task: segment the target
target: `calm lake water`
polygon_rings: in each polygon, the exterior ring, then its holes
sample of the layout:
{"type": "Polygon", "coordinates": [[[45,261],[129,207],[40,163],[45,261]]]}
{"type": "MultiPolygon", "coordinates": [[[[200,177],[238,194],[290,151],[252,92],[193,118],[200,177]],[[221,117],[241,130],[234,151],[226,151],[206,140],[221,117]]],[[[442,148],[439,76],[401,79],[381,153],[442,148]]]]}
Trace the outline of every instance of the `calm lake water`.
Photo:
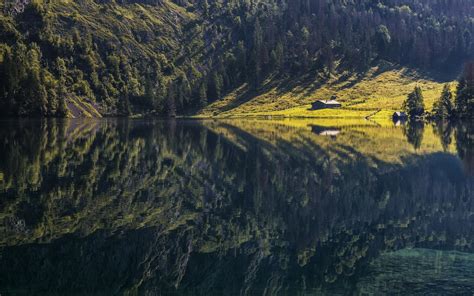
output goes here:
{"type": "Polygon", "coordinates": [[[219,121],[71,120],[67,121],[1,121],[0,127],[0,295],[355,295],[397,294],[402,295],[472,295],[474,290],[474,125],[401,125],[365,121],[297,120],[235,120],[219,121]]]}

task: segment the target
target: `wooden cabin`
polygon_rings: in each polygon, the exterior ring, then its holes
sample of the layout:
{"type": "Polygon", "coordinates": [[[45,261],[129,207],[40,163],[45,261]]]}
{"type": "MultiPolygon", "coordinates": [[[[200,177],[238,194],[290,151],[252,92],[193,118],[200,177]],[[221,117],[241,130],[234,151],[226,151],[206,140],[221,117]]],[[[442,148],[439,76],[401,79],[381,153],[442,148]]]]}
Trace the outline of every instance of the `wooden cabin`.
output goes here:
{"type": "Polygon", "coordinates": [[[335,108],[340,108],[342,105],[338,101],[334,100],[319,100],[312,103],[312,110],[317,110],[335,108]]]}
{"type": "Polygon", "coordinates": [[[407,116],[406,112],[396,111],[398,112],[394,112],[392,117],[394,121],[405,120],[408,118],[408,114],[407,116]]]}

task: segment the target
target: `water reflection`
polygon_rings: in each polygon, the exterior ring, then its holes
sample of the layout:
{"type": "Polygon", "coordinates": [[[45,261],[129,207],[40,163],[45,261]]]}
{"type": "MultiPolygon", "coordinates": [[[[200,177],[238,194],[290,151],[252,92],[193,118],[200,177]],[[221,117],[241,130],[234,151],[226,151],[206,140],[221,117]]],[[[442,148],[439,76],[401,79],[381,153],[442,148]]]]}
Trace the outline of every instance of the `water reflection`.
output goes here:
{"type": "Polygon", "coordinates": [[[421,146],[423,140],[424,130],[425,126],[423,121],[413,121],[404,125],[404,132],[407,138],[407,141],[411,144],[412,144],[415,149],[419,149],[421,146]]]}
{"type": "Polygon", "coordinates": [[[454,129],[453,124],[449,122],[445,122],[441,121],[442,122],[438,122],[435,126],[435,131],[438,136],[440,139],[443,149],[443,151],[448,151],[448,147],[452,144],[453,140],[452,138],[454,129]]]}
{"type": "Polygon", "coordinates": [[[474,124],[468,124],[470,125],[465,124],[463,125],[459,125],[456,131],[456,145],[458,153],[460,157],[463,161],[465,165],[465,167],[469,174],[474,175],[474,124]]]}
{"type": "MultiPolygon", "coordinates": [[[[308,293],[335,294],[381,290],[380,281],[388,276],[382,271],[398,262],[399,293],[413,268],[405,268],[401,259],[392,259],[408,248],[424,248],[409,255],[429,265],[432,260],[431,250],[455,251],[462,264],[470,264],[473,242],[473,128],[463,125],[453,127],[455,142],[439,127],[384,127],[355,123],[338,125],[336,136],[326,136],[313,131],[336,130],[333,123],[250,121],[106,121],[1,122],[0,131],[0,294],[97,294],[184,294],[188,295],[233,294],[291,295],[308,293]]],[[[468,293],[474,291],[474,287],[465,283],[471,272],[460,276],[458,268],[449,261],[441,267],[445,278],[468,293]]],[[[422,291],[446,291],[447,285],[428,272],[412,287],[422,291]]]]}

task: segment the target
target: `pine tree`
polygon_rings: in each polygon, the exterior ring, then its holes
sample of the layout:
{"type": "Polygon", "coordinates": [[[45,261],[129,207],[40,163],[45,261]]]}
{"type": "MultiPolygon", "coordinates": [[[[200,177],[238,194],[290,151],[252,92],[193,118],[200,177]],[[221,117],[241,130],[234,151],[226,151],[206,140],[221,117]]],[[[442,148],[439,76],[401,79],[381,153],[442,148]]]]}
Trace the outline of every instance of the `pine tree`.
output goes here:
{"type": "Polygon", "coordinates": [[[474,117],[474,61],[466,65],[462,76],[458,84],[456,96],[456,111],[458,115],[463,118],[470,117],[470,118],[474,117]]]}
{"type": "Polygon", "coordinates": [[[59,104],[56,112],[56,116],[59,117],[68,117],[69,113],[67,106],[66,100],[67,92],[65,85],[65,80],[62,76],[59,80],[58,85],[58,89],[57,91],[59,104]]]}
{"type": "Polygon", "coordinates": [[[127,116],[126,117],[131,115],[131,110],[128,92],[126,91],[122,91],[122,93],[119,98],[119,105],[118,107],[120,115],[125,116],[127,116]]]}
{"type": "Polygon", "coordinates": [[[219,74],[220,73],[214,72],[212,76],[212,85],[211,83],[212,89],[212,95],[211,99],[213,100],[217,100],[221,98],[223,89],[223,79],[221,75],[219,74]]]}
{"type": "Polygon", "coordinates": [[[58,101],[56,89],[57,89],[57,82],[54,78],[52,74],[46,69],[43,69],[41,73],[41,80],[47,93],[46,92],[47,104],[47,116],[55,116],[58,106],[58,101]]]}
{"type": "Polygon", "coordinates": [[[156,95],[153,82],[152,81],[151,75],[148,71],[145,76],[144,87],[144,98],[146,103],[150,108],[154,108],[156,99],[156,95]]]}
{"type": "Polygon", "coordinates": [[[458,82],[456,93],[456,98],[455,103],[456,111],[459,116],[466,113],[467,109],[467,98],[465,90],[466,90],[467,84],[464,78],[461,78],[458,82]]]}
{"type": "Polygon", "coordinates": [[[453,104],[452,102],[453,96],[451,92],[449,84],[445,84],[441,95],[437,102],[435,102],[433,109],[434,117],[437,119],[443,120],[447,119],[452,116],[453,110],[453,104]]]}
{"type": "Polygon", "coordinates": [[[387,50],[389,47],[391,42],[391,38],[390,33],[388,29],[385,25],[380,25],[377,31],[377,36],[376,34],[377,40],[377,45],[380,52],[380,53],[384,54],[387,50]]]}
{"type": "Polygon", "coordinates": [[[261,54],[263,43],[263,34],[258,17],[254,26],[253,42],[252,57],[252,71],[249,76],[253,79],[251,82],[254,89],[258,89],[261,83],[262,75],[262,54],[261,54]]]}
{"type": "Polygon", "coordinates": [[[27,54],[27,63],[29,66],[27,77],[24,81],[24,88],[26,97],[24,98],[22,107],[20,111],[22,115],[33,114],[41,116],[46,116],[48,112],[48,107],[47,92],[43,84],[41,79],[41,75],[42,69],[40,60],[41,58],[41,51],[37,44],[33,44],[31,48],[27,54]]]}
{"type": "Polygon", "coordinates": [[[172,80],[171,82],[169,82],[167,95],[166,104],[166,115],[169,117],[176,117],[176,93],[175,84],[172,80]]]}
{"type": "Polygon", "coordinates": [[[67,96],[68,94],[66,84],[67,67],[65,61],[61,58],[57,58],[55,62],[55,69],[59,77],[57,85],[57,89],[58,105],[55,115],[57,117],[69,117],[69,111],[67,105],[67,96]]]}
{"type": "Polygon", "coordinates": [[[199,105],[202,109],[203,108],[208,105],[207,92],[207,87],[205,82],[203,82],[200,87],[199,90],[199,105]]]}
{"type": "Polygon", "coordinates": [[[280,71],[281,70],[283,65],[283,61],[284,51],[283,46],[281,42],[278,42],[275,49],[271,52],[272,65],[276,71],[280,71]]]}
{"type": "Polygon", "coordinates": [[[405,110],[412,119],[417,117],[423,115],[425,108],[424,104],[424,100],[421,88],[417,86],[416,86],[413,92],[409,94],[407,99],[404,103],[404,108],[405,110]]]}
{"type": "Polygon", "coordinates": [[[181,109],[185,109],[188,105],[190,99],[191,87],[186,75],[182,72],[178,78],[178,91],[177,98],[178,107],[181,109]]]}
{"type": "Polygon", "coordinates": [[[247,52],[243,41],[239,41],[237,47],[236,51],[237,61],[239,61],[239,73],[238,82],[248,81],[247,80],[248,75],[247,70],[247,52]]]}

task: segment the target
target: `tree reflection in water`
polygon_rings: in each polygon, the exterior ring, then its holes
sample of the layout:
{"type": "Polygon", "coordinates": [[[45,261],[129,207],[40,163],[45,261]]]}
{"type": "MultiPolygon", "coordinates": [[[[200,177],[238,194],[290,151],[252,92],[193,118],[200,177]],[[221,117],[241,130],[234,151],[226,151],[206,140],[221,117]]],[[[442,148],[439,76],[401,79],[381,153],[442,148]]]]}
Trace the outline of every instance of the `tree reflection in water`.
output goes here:
{"type": "MultiPolygon", "coordinates": [[[[377,264],[394,264],[384,254],[408,248],[419,248],[473,252],[473,226],[472,127],[455,126],[456,148],[460,158],[450,152],[450,145],[443,131],[439,147],[428,152],[423,143],[432,139],[418,129],[406,133],[418,152],[409,152],[403,142],[389,143],[392,154],[401,154],[400,161],[394,161],[392,155],[373,154],[386,140],[365,135],[387,135],[383,128],[365,127],[342,128],[337,138],[329,139],[304,129],[278,125],[269,128],[252,123],[249,129],[225,122],[151,121],[89,121],[3,122],[0,131],[0,173],[0,292],[67,294],[223,294],[294,294],[316,291],[329,294],[377,289],[377,281],[367,280],[368,270],[380,272],[377,264]]],[[[466,280],[448,272],[453,282],[466,280]]],[[[474,284],[464,284],[463,289],[473,292],[474,284]]],[[[428,287],[442,289],[443,282],[437,282],[428,287]]],[[[392,134],[404,132],[398,128],[389,130],[392,134]]],[[[425,252],[416,254],[421,261],[425,252]]]]}
{"type": "Polygon", "coordinates": [[[419,121],[413,120],[415,121],[410,121],[405,124],[404,127],[404,131],[407,138],[407,141],[411,144],[412,144],[415,149],[416,150],[420,148],[423,140],[424,130],[425,126],[423,121],[419,121]]]}

